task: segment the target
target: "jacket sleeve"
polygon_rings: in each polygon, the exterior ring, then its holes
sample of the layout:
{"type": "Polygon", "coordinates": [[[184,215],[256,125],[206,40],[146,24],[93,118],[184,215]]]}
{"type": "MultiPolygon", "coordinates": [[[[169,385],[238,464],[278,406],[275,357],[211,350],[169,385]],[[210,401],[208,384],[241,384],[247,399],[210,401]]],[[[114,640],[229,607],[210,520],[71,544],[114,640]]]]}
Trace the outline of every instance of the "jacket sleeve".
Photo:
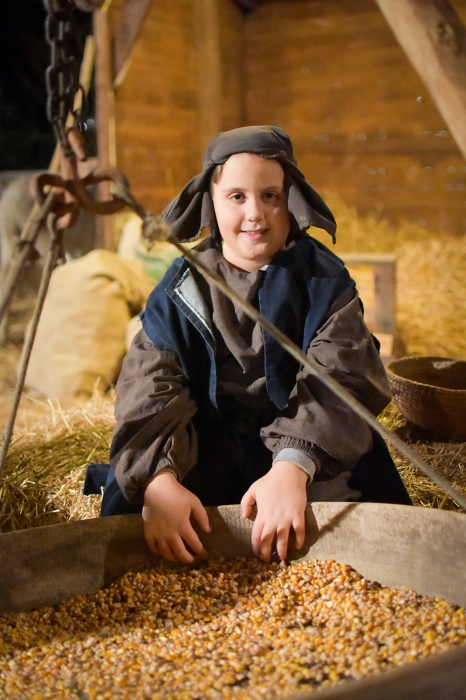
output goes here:
{"type": "MultiPolygon", "coordinates": [[[[368,424],[356,414],[315,376],[304,369],[299,374],[287,406],[270,425],[262,429],[261,434],[265,444],[275,454],[287,448],[298,449],[314,459],[318,470],[324,471],[326,463],[337,461],[344,468],[351,469],[372,446],[372,433],[368,424]]],[[[359,298],[353,290],[348,290],[331,307],[329,316],[310,344],[307,354],[316,361],[324,372],[338,381],[376,416],[389,403],[391,396],[384,368],[372,337],[364,321],[359,298]]]]}
{"type": "Polygon", "coordinates": [[[174,471],[180,482],[197,461],[197,437],[191,421],[197,409],[189,393],[176,353],[158,350],[141,329],[135,337],[131,347],[124,360],[116,389],[117,396],[115,410],[116,424],[110,450],[110,461],[121,489],[129,502],[141,502],[148,479],[159,470],[168,467],[174,471]]]}

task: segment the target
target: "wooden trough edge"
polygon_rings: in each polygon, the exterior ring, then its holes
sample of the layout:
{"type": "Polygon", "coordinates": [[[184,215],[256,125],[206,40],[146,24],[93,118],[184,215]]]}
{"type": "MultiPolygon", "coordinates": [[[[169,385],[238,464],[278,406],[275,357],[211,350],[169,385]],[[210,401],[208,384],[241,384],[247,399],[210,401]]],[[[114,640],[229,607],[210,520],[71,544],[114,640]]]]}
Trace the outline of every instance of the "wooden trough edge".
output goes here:
{"type": "MultiPolygon", "coordinates": [[[[352,566],[364,576],[388,586],[413,588],[418,593],[446,598],[450,602],[466,606],[466,516],[458,513],[405,506],[363,503],[312,503],[307,508],[306,542],[302,550],[290,551],[290,559],[332,559],[352,566]]],[[[136,514],[88,520],[0,534],[0,612],[16,611],[57,604],[75,595],[85,595],[108,585],[134,566],[149,563],[157,564],[160,560],[150,552],[144,542],[141,516],[136,514]]],[[[433,657],[359,681],[349,681],[318,693],[320,700],[423,700],[466,700],[466,647],[462,646],[433,657]]],[[[250,537],[253,522],[242,519],[239,505],[207,508],[213,529],[212,533],[200,535],[211,558],[253,556],[250,537]]],[[[315,697],[315,691],[294,694],[292,700],[304,700],[315,697]]]]}
{"type": "MultiPolygon", "coordinates": [[[[458,513],[417,507],[370,503],[346,503],[327,502],[307,504],[306,541],[302,549],[289,551],[290,560],[309,559],[330,559],[349,564],[366,577],[391,587],[409,587],[421,594],[442,597],[453,603],[466,607],[466,569],[458,563],[466,561],[466,515],[458,513]]],[[[85,595],[108,585],[134,566],[149,563],[157,564],[161,559],[151,553],[144,542],[141,516],[137,514],[85,520],[0,534],[0,612],[26,610],[36,607],[58,604],[75,595],[85,595]]],[[[213,531],[209,534],[198,532],[211,558],[253,556],[250,538],[253,521],[242,519],[240,505],[207,508],[213,531]]]]}

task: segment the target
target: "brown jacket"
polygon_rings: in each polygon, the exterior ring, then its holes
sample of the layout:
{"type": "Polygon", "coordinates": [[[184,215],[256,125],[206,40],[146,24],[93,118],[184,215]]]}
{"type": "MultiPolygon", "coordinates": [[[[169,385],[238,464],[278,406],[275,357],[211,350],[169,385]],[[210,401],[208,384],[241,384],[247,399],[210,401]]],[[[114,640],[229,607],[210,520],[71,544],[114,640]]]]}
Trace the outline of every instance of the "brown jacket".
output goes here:
{"type": "MultiPolygon", "coordinates": [[[[286,409],[279,412],[269,399],[266,390],[261,328],[212,286],[206,299],[214,326],[218,378],[217,391],[220,412],[233,427],[245,420],[258,427],[263,442],[270,451],[270,460],[283,449],[292,448],[313,459],[317,467],[316,484],[342,478],[372,446],[372,435],[368,426],[306,370],[299,372],[286,409]]],[[[169,467],[176,472],[181,482],[196,465],[198,445],[196,431],[192,422],[197,410],[176,354],[160,350],[140,331],[124,361],[117,387],[116,417],[117,421],[111,453],[111,460],[120,487],[129,501],[140,501],[147,480],[160,469],[169,467]]],[[[385,372],[372,338],[364,322],[358,298],[352,287],[333,303],[328,316],[308,349],[308,354],[348,389],[376,415],[389,403],[390,394],[385,372]]],[[[198,253],[207,264],[221,274],[242,297],[255,304],[264,269],[251,273],[242,272],[229,265],[218,250],[211,248],[198,253]]]]}

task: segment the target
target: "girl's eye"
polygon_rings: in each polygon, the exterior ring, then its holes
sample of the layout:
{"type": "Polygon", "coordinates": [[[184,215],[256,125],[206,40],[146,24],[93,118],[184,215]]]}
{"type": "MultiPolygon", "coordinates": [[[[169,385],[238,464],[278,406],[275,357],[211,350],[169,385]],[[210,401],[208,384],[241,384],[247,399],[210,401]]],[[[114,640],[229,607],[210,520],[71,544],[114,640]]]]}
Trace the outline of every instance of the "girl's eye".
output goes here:
{"type": "Polygon", "coordinates": [[[231,195],[231,198],[236,201],[240,201],[243,197],[243,194],[239,193],[235,193],[231,195]]]}
{"type": "Polygon", "coordinates": [[[278,195],[274,192],[268,192],[263,196],[267,199],[275,199],[277,196],[278,195]]]}

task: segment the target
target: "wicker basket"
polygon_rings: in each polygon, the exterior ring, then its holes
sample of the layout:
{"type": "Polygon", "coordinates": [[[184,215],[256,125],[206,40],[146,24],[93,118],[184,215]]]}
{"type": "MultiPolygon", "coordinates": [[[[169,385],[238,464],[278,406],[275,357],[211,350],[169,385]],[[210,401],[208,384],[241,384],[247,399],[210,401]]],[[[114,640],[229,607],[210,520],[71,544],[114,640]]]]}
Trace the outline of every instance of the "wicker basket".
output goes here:
{"type": "Polygon", "coordinates": [[[450,358],[434,357],[406,357],[390,362],[386,368],[394,401],[407,419],[428,436],[443,440],[462,441],[466,440],[466,362],[450,358]]]}

